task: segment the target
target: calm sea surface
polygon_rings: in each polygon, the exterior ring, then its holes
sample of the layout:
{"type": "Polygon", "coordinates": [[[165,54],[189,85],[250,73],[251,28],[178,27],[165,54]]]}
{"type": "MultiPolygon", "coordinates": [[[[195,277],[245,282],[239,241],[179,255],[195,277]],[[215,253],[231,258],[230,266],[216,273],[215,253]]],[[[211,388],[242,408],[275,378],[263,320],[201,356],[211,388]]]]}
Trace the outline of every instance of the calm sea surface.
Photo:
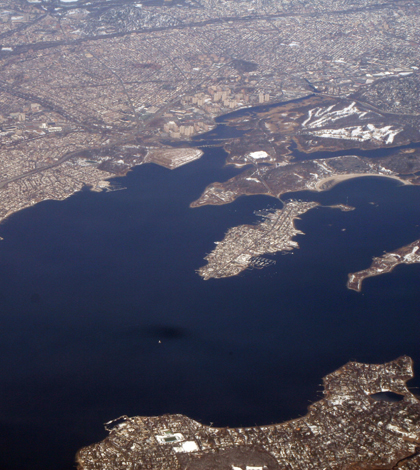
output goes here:
{"type": "Polygon", "coordinates": [[[324,193],[303,192],[292,196],[328,204],[347,203],[357,208],[351,212],[319,207],[303,215],[297,225],[306,235],[297,237],[300,247],[294,254],[276,256],[277,265],[263,270],[248,271],[235,278],[203,281],[194,271],[204,264],[203,258],[230,226],[257,221],[252,211],[281,203],[268,197],[243,197],[231,205],[190,209],[188,204],[199,196],[207,183],[229,179],[237,170],[223,167],[224,155],[220,149],[208,149],[202,159],[173,171],[151,165],[141,166],[117,181],[128,189],[109,193],[80,192],[64,202],[48,201],[14,215],[0,227],[0,340],[0,470],[70,470],[77,449],[107,436],[101,424],[121,415],[156,415],[164,413],[183,413],[205,424],[237,426],[278,422],[304,414],[309,402],[321,398],[321,378],[349,360],[384,362],[403,354],[412,355],[420,369],[419,333],[420,329],[420,265],[400,266],[393,273],[365,280],[362,293],[346,290],[347,273],[368,267],[372,257],[420,238],[420,187],[401,186],[393,180],[368,177],[345,182],[324,193]]]}

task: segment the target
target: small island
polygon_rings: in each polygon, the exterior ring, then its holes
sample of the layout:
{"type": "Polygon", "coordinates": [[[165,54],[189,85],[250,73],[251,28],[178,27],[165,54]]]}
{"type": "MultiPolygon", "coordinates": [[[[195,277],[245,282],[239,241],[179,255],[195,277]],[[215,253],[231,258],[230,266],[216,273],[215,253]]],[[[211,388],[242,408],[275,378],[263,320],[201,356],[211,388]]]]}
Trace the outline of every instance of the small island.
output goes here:
{"type": "Polygon", "coordinates": [[[306,415],[300,418],[279,424],[241,428],[217,428],[203,425],[183,415],[166,415],[155,417],[123,417],[107,424],[110,435],[103,441],[80,450],[77,455],[78,470],[210,470],[299,470],[306,469],[375,470],[379,469],[412,470],[420,468],[420,401],[407,389],[406,382],[413,377],[412,360],[406,355],[392,362],[375,365],[351,362],[323,378],[324,398],[310,406],[306,415]],[[391,399],[383,397],[384,392],[391,392],[391,399]]]}

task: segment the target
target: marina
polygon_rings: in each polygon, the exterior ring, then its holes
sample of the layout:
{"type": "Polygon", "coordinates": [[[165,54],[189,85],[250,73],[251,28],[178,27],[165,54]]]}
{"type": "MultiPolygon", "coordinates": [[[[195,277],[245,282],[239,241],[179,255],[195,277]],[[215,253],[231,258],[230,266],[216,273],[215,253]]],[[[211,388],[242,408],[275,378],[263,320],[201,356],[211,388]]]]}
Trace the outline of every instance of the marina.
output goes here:
{"type": "MultiPolygon", "coordinates": [[[[230,227],[255,223],[254,211],[281,209],[281,203],[270,196],[243,197],[228,205],[189,209],[189,204],[210,181],[230,179],[236,169],[224,166],[225,153],[219,149],[206,149],[201,159],[172,171],[153,165],[142,165],[115,182],[127,188],[124,192],[81,192],[64,201],[48,201],[13,215],[0,226],[0,257],[3,269],[0,273],[1,341],[1,387],[5,395],[0,405],[3,421],[0,431],[5,438],[0,460],[2,468],[21,470],[29,458],[33,469],[73,469],[75,451],[107,436],[101,424],[121,416],[156,416],[166,413],[181,413],[204,424],[235,427],[278,423],[305,414],[308,403],[319,399],[319,379],[352,359],[378,364],[408,353],[420,365],[418,346],[419,265],[401,266],[389,274],[365,279],[362,294],[346,288],[348,273],[369,267],[372,258],[419,238],[420,194],[418,186],[402,186],[392,179],[367,177],[342,182],[328,191],[287,194],[288,198],[319,202],[321,206],[304,214],[294,223],[306,235],[297,237],[300,248],[291,256],[273,255],[275,265],[243,272],[240,276],[204,282],[195,272],[203,263],[203,253],[209,253],[230,227]],[[332,210],[326,206],[339,204],[355,207],[352,211],[332,210]]],[[[409,389],[420,385],[418,375],[408,383],[409,389]]]]}

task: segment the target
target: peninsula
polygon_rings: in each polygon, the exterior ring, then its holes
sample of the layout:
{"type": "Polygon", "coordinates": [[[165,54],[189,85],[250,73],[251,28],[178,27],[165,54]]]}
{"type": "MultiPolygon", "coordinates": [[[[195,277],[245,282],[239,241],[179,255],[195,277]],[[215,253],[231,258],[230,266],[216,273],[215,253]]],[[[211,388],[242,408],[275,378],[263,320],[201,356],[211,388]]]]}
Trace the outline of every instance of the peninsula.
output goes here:
{"type": "Polygon", "coordinates": [[[374,257],[371,266],[364,270],[354,273],[349,274],[347,287],[360,293],[363,280],[370,277],[391,272],[395,267],[401,264],[411,264],[420,263],[420,240],[411,243],[392,252],[386,253],[380,257],[374,257]]]}
{"type": "Polygon", "coordinates": [[[103,441],[80,450],[77,455],[78,470],[117,470],[123,469],[166,470],[200,470],[217,468],[217,470],[267,470],[336,469],[344,470],[363,469],[414,470],[420,467],[420,401],[407,389],[406,382],[413,377],[412,361],[406,356],[385,364],[375,365],[350,362],[323,379],[324,398],[310,405],[306,416],[280,424],[240,428],[216,428],[207,426],[182,415],[166,415],[155,417],[122,417],[108,424],[109,436],[103,441]],[[393,395],[391,399],[383,399],[384,392],[389,392],[393,395]]]}
{"type": "MultiPolygon", "coordinates": [[[[16,212],[49,199],[62,200],[87,187],[96,191],[113,190],[112,177],[125,175],[133,167],[151,162],[172,170],[200,158],[207,145],[223,147],[228,153],[226,163],[243,170],[229,181],[210,183],[191,207],[228,203],[243,195],[265,194],[278,198],[286,192],[302,190],[323,191],[345,179],[369,175],[395,178],[405,184],[420,184],[420,155],[415,144],[420,142],[420,50],[418,42],[420,15],[417,2],[377,0],[317,0],[311,3],[292,0],[234,0],[107,1],[57,0],[0,0],[0,222],[16,212]],[[231,131],[217,136],[218,124],[231,131]],[[386,149],[386,155],[368,154],[386,149]]],[[[255,253],[247,266],[262,264],[255,253]]]]}
{"type": "Polygon", "coordinates": [[[205,279],[227,277],[236,275],[248,268],[260,268],[275,264],[274,260],[263,258],[259,255],[270,253],[290,251],[298,247],[298,243],[292,239],[295,235],[304,233],[294,228],[294,220],[300,215],[317,206],[319,203],[288,200],[282,209],[272,210],[263,210],[255,213],[264,220],[256,225],[245,225],[229,229],[223,241],[215,242],[218,247],[205,257],[209,264],[198,270],[199,275],[205,279]]]}

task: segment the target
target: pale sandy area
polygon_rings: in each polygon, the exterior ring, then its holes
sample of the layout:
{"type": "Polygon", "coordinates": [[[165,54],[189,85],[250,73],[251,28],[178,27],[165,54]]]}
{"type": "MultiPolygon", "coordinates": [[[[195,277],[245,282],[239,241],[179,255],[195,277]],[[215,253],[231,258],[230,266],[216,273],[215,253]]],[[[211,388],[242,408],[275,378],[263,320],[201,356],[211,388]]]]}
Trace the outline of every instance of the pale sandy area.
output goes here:
{"type": "Polygon", "coordinates": [[[328,189],[343,181],[354,178],[362,177],[375,176],[384,177],[399,180],[403,185],[412,184],[406,181],[395,175],[374,174],[374,173],[369,174],[365,173],[349,173],[351,174],[340,175],[336,175],[329,177],[327,177],[319,181],[315,185],[315,191],[323,191],[321,186],[328,182],[332,182],[331,186],[328,187],[328,189]]]}

